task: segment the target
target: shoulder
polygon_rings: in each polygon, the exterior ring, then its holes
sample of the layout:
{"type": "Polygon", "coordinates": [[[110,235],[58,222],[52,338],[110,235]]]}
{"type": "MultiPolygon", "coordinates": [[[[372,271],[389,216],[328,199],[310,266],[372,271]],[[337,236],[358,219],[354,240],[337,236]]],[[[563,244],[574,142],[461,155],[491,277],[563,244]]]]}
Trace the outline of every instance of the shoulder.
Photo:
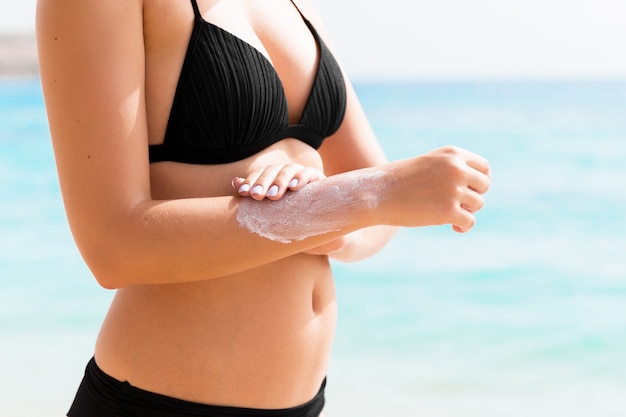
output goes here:
{"type": "Polygon", "coordinates": [[[143,0],[38,0],[36,17],[38,37],[38,41],[45,46],[48,40],[71,42],[75,48],[79,48],[84,44],[95,40],[102,41],[104,46],[111,42],[120,41],[124,38],[132,37],[135,33],[140,33],[143,25],[143,0]],[[51,39],[46,36],[53,35],[51,39]]]}
{"type": "Polygon", "coordinates": [[[122,65],[127,72],[130,65],[143,68],[143,0],[38,0],[36,24],[42,82],[47,83],[52,78],[60,84],[67,82],[74,85],[100,78],[114,78],[121,75],[122,65]]]}
{"type": "Polygon", "coordinates": [[[130,17],[136,16],[137,11],[142,12],[145,0],[109,0],[105,1],[93,0],[37,0],[37,21],[53,21],[89,25],[91,24],[96,25],[101,22],[106,22],[107,18],[115,16],[123,20],[125,16],[130,17]],[[86,17],[86,21],[81,19],[86,17]]]}

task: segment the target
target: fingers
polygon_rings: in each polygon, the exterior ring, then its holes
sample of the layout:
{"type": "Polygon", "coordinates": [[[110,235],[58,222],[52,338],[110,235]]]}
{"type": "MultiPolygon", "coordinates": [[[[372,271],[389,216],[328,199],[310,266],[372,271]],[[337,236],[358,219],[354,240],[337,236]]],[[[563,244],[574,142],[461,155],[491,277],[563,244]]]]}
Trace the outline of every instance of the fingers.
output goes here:
{"type": "Polygon", "coordinates": [[[491,175],[489,162],[481,156],[463,149],[455,148],[452,150],[465,161],[465,178],[459,185],[457,197],[458,205],[453,215],[454,219],[452,223],[453,230],[459,233],[463,233],[467,232],[473,228],[476,222],[475,213],[483,208],[484,204],[484,199],[482,195],[486,193],[490,187],[490,175],[491,175]]]}
{"type": "Polygon", "coordinates": [[[467,182],[468,188],[480,194],[485,194],[489,190],[490,186],[490,176],[481,171],[470,168],[467,173],[467,182]]]}
{"type": "Polygon", "coordinates": [[[253,199],[260,200],[267,198],[271,200],[279,200],[288,190],[297,191],[309,183],[324,177],[324,174],[313,168],[306,167],[296,164],[288,164],[280,165],[271,165],[262,169],[251,172],[244,178],[236,177],[233,181],[232,185],[241,196],[252,197],[253,199]]]}
{"type": "Polygon", "coordinates": [[[468,189],[466,195],[462,197],[460,207],[464,210],[468,211],[470,213],[474,213],[480,210],[484,205],[484,198],[479,194],[468,189]]]}
{"type": "Polygon", "coordinates": [[[471,230],[474,226],[476,222],[475,213],[481,209],[484,204],[484,200],[482,196],[476,192],[467,188],[462,188],[459,190],[456,207],[453,207],[447,216],[449,222],[452,226],[454,231],[461,233],[465,233],[471,230]]]}
{"type": "Polygon", "coordinates": [[[462,226],[454,224],[453,223],[452,228],[455,232],[460,233],[465,233],[469,232],[475,223],[475,221],[468,226],[462,226]]]}
{"type": "Polygon", "coordinates": [[[461,233],[465,233],[472,229],[476,222],[474,214],[483,208],[484,204],[484,199],[482,195],[486,193],[490,187],[489,166],[486,160],[477,168],[471,166],[469,159],[468,162],[469,169],[467,175],[467,186],[461,188],[459,199],[458,220],[452,226],[454,231],[461,233]]]}
{"type": "Polygon", "coordinates": [[[325,255],[329,256],[333,254],[337,253],[344,249],[349,239],[345,236],[342,236],[338,238],[317,247],[315,247],[304,252],[304,253],[312,255],[325,255]]]}
{"type": "Polygon", "coordinates": [[[467,155],[466,160],[468,165],[474,169],[490,178],[490,166],[488,160],[481,156],[471,152],[467,151],[467,155]]]}
{"type": "Polygon", "coordinates": [[[458,162],[463,161],[466,168],[463,169],[466,174],[467,186],[480,194],[484,194],[488,191],[490,184],[490,166],[488,161],[483,157],[467,150],[453,147],[448,147],[445,151],[452,153],[461,158],[458,162]]]}

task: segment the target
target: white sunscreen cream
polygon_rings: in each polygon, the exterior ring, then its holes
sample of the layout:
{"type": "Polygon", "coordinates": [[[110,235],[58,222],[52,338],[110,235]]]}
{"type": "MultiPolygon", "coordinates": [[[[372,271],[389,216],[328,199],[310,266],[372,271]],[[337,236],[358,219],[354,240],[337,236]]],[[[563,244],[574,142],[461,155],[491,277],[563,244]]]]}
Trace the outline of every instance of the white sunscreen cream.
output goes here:
{"type": "Polygon", "coordinates": [[[365,174],[351,173],[328,178],[308,184],[299,191],[286,193],[280,200],[274,201],[266,199],[259,201],[247,197],[241,201],[238,208],[237,217],[240,226],[267,239],[287,243],[339,230],[350,222],[350,212],[375,209],[379,204],[383,189],[388,181],[384,171],[365,174]]]}

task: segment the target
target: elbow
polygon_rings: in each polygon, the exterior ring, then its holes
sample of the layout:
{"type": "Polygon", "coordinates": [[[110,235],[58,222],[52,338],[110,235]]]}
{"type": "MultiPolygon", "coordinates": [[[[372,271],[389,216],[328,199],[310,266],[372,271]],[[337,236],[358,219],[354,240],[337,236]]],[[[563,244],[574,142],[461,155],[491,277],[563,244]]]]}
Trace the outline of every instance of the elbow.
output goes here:
{"type": "Polygon", "coordinates": [[[115,290],[131,284],[131,281],[128,273],[121,264],[120,257],[124,256],[117,250],[105,248],[98,244],[98,248],[91,248],[88,250],[81,250],[84,261],[99,285],[105,289],[110,290],[115,290]]]}
{"type": "Polygon", "coordinates": [[[119,282],[112,279],[107,276],[103,275],[97,273],[92,271],[96,280],[101,287],[108,290],[116,290],[121,288],[125,285],[120,285],[119,282]]]}
{"type": "Polygon", "coordinates": [[[123,280],[124,276],[112,266],[112,263],[108,265],[106,264],[96,264],[93,262],[89,262],[88,266],[98,284],[103,288],[109,290],[117,290],[131,284],[127,280],[123,280]]]}
{"type": "Polygon", "coordinates": [[[112,290],[134,285],[168,282],[176,274],[178,267],[167,255],[170,247],[166,240],[152,222],[147,221],[149,217],[145,213],[145,205],[138,204],[122,211],[110,209],[96,220],[92,217],[85,219],[75,216],[75,221],[70,221],[71,230],[81,256],[98,284],[105,289],[112,290]]]}
{"type": "Polygon", "coordinates": [[[156,273],[155,269],[151,263],[137,258],[136,253],[124,251],[120,249],[109,251],[103,251],[98,254],[85,259],[88,267],[99,285],[108,290],[114,290],[133,285],[137,285],[163,282],[163,277],[156,273]]]}
{"type": "Polygon", "coordinates": [[[77,241],[80,252],[87,266],[100,286],[110,291],[132,285],[141,284],[154,279],[155,257],[150,257],[146,246],[142,250],[138,250],[139,245],[133,243],[129,233],[117,232],[110,230],[105,235],[97,238],[92,237],[87,241],[77,241]]]}
{"type": "Polygon", "coordinates": [[[168,247],[157,243],[160,239],[149,238],[140,232],[132,233],[130,227],[116,233],[109,232],[106,238],[88,244],[84,244],[80,247],[83,258],[95,279],[101,287],[110,290],[114,290],[134,285],[157,284],[176,282],[180,281],[180,275],[186,271],[182,265],[176,263],[168,254],[168,247]]]}

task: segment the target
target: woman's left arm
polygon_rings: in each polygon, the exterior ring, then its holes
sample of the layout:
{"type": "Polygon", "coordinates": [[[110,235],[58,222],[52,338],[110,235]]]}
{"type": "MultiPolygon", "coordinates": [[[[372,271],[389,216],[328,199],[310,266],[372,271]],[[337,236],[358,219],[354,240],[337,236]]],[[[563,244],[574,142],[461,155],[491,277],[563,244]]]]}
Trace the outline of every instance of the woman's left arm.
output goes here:
{"type": "MultiPolygon", "coordinates": [[[[377,166],[387,162],[385,155],[367,119],[354,90],[346,76],[347,104],[345,117],[339,130],[333,135],[325,140],[319,152],[323,159],[325,175],[330,176],[353,170],[377,166]]],[[[386,226],[374,226],[353,232],[331,242],[307,252],[313,254],[326,254],[334,259],[345,262],[352,262],[364,259],[373,255],[385,246],[397,231],[398,227],[386,226]]]]}
{"type": "MultiPolygon", "coordinates": [[[[382,165],[388,161],[366,116],[355,91],[344,71],[347,94],[347,104],[344,119],[337,132],[325,140],[319,151],[324,163],[324,174],[330,176],[354,170],[382,165]]],[[[388,226],[375,226],[359,230],[307,252],[313,254],[326,254],[335,259],[346,262],[357,261],[368,257],[379,251],[393,236],[399,228],[388,226]]],[[[338,60],[337,54],[328,38],[322,22],[313,5],[311,0],[297,0],[298,6],[315,27],[338,60]]]]}
{"type": "MultiPolygon", "coordinates": [[[[379,166],[386,163],[387,159],[378,141],[353,88],[344,71],[343,76],[345,82],[347,98],[344,118],[338,130],[324,141],[318,151],[323,161],[324,173],[319,173],[312,169],[292,164],[266,167],[258,172],[249,173],[246,178],[237,177],[233,181],[233,187],[243,196],[261,200],[265,198],[278,201],[288,189],[295,191],[316,180],[351,171],[379,166]],[[245,183],[250,184],[256,182],[261,175],[265,178],[281,177],[298,179],[297,188],[281,186],[279,190],[270,195],[267,191],[269,187],[264,187],[262,194],[254,194],[253,190],[239,188],[245,183]]],[[[380,250],[392,237],[399,228],[391,226],[373,226],[360,229],[319,246],[305,251],[305,253],[315,255],[326,255],[344,262],[354,262],[371,256],[380,250]]],[[[298,8],[313,25],[329,48],[333,49],[325,33],[321,21],[310,0],[296,0],[298,8]]]]}

